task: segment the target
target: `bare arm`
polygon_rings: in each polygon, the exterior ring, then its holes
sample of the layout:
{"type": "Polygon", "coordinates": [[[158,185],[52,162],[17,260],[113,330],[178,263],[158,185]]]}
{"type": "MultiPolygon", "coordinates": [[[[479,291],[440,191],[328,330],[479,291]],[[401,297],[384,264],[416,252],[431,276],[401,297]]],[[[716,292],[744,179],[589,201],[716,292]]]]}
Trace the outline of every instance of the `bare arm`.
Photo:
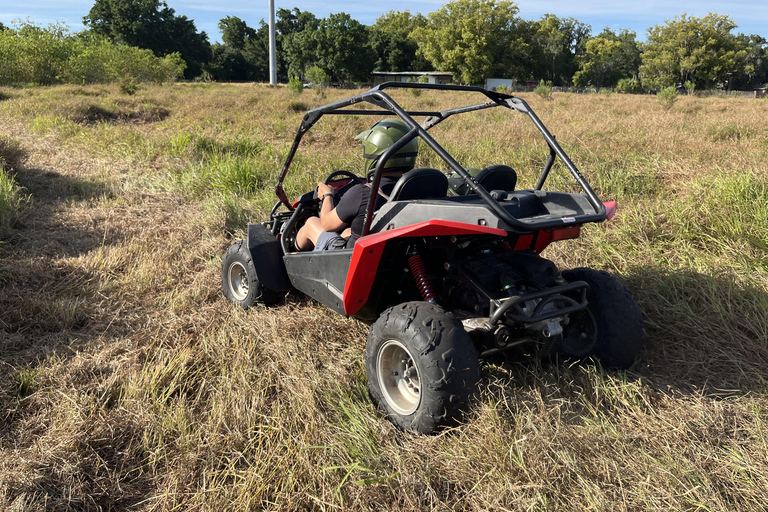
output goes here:
{"type": "Polygon", "coordinates": [[[333,196],[331,195],[324,197],[327,194],[332,194],[331,187],[321,182],[318,186],[318,195],[321,199],[322,203],[321,202],[320,218],[322,229],[329,232],[339,232],[346,228],[348,224],[343,222],[338,216],[333,203],[333,196]]]}

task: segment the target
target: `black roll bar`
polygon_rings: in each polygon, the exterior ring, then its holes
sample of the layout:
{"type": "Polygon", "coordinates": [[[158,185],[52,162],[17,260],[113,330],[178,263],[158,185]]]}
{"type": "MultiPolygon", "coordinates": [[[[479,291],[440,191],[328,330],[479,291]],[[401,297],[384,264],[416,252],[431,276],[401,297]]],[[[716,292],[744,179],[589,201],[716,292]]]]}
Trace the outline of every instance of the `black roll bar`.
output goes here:
{"type": "Polygon", "coordinates": [[[605,219],[606,211],[604,206],[583,176],[541,121],[523,99],[474,86],[389,82],[379,85],[361,94],[308,111],[305,115],[278,179],[275,190],[278,200],[290,210],[294,210],[282,186],[303,135],[324,115],[397,115],[411,130],[395,144],[382,154],[378,161],[371,184],[372,188],[366,215],[362,237],[369,233],[379,186],[385,164],[393,154],[415,137],[420,137],[489,207],[497,216],[511,227],[525,232],[588,222],[599,222],[605,219]],[[586,195],[596,213],[580,215],[568,220],[556,218],[524,222],[510,215],[444,148],[431,137],[428,130],[452,115],[500,106],[526,114],[542,135],[550,150],[550,154],[536,185],[537,190],[541,189],[554,163],[555,156],[559,157],[586,195]],[[458,91],[479,93],[489,98],[489,102],[455,108],[444,111],[406,111],[383,90],[401,88],[458,91]],[[367,102],[379,107],[381,110],[344,109],[360,102],[367,102]],[[421,124],[415,122],[414,116],[428,118],[421,124]]]}

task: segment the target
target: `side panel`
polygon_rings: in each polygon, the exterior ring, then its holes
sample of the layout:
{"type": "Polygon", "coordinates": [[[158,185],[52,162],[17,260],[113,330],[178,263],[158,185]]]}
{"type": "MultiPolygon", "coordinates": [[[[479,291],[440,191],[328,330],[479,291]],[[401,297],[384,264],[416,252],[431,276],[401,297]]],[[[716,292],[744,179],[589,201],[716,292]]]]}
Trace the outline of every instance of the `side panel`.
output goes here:
{"type": "Polygon", "coordinates": [[[387,241],[398,238],[479,234],[506,237],[508,233],[501,229],[464,223],[440,220],[430,220],[425,222],[368,235],[359,239],[355,244],[344,289],[343,299],[344,311],[345,315],[354,315],[368,300],[370,290],[376,276],[383,251],[387,241]]]}
{"type": "Polygon", "coordinates": [[[351,249],[329,251],[311,251],[288,254],[283,257],[291,283],[295,288],[337,312],[343,315],[346,314],[343,305],[343,291],[352,254],[351,249]]]}
{"type": "Polygon", "coordinates": [[[271,290],[282,292],[290,290],[291,286],[282,258],[282,251],[278,241],[268,228],[260,224],[249,224],[246,242],[254,264],[258,278],[262,285],[271,290]]]}

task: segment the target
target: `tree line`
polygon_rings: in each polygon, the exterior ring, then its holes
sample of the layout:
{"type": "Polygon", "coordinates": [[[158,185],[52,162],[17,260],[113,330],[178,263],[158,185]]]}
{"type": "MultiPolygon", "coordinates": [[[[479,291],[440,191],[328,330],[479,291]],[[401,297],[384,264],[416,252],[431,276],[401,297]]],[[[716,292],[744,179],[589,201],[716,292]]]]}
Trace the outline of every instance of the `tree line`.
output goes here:
{"type": "MultiPolygon", "coordinates": [[[[287,82],[292,76],[304,80],[318,75],[339,83],[369,82],[371,71],[450,71],[456,83],[479,84],[486,78],[511,78],[519,84],[529,80],[543,80],[555,86],[618,87],[628,92],[686,84],[691,88],[716,88],[747,89],[768,80],[768,41],[760,35],[735,33],[736,26],[729,16],[711,13],[700,18],[684,14],[648,29],[646,42],[638,41],[636,33],[630,30],[613,31],[607,27],[595,36],[590,26],[578,20],[548,14],[537,20],[521,19],[517,5],[512,0],[454,0],[426,15],[395,11],[386,12],[368,27],[342,12],[321,18],[299,8],[276,10],[278,81],[287,82]]],[[[269,77],[268,25],[262,20],[256,29],[234,15],[218,21],[222,42],[211,44],[206,33],[197,31],[193,21],[178,15],[163,0],[97,0],[84,20],[87,30],[76,37],[97,36],[115,43],[151,50],[158,58],[176,54],[186,63],[185,78],[205,77],[225,81],[267,81],[269,77]]]]}

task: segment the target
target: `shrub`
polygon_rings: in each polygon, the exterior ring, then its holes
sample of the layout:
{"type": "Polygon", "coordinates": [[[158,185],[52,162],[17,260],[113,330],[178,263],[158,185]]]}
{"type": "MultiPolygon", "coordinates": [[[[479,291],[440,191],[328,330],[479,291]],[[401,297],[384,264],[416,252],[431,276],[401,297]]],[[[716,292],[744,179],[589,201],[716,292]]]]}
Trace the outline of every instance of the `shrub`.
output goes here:
{"type": "MultiPolygon", "coordinates": [[[[409,83],[428,83],[428,78],[425,76],[421,76],[417,78],[413,77],[408,78],[407,81],[409,83]]],[[[412,96],[417,97],[421,96],[423,90],[415,88],[413,89],[409,89],[409,92],[412,96]]]]}
{"type": "Polygon", "coordinates": [[[30,23],[24,23],[19,28],[0,31],[0,81],[0,85],[24,84],[28,83],[46,85],[59,82],[83,84],[88,83],[109,83],[131,78],[138,82],[163,82],[175,80],[182,74],[186,65],[177,52],[160,59],[150,50],[114,43],[105,38],[91,34],[79,35],[70,35],[67,28],[60,24],[51,25],[47,28],[42,28],[30,23]]]}
{"type": "Polygon", "coordinates": [[[67,28],[62,24],[52,24],[47,29],[39,27],[30,22],[26,22],[16,29],[0,30],[0,60],[3,64],[0,68],[0,85],[25,84],[29,83],[47,85],[58,82],[60,73],[63,69],[71,51],[71,38],[68,34],[67,28]]]}
{"type": "Polygon", "coordinates": [[[661,105],[664,110],[670,110],[678,98],[678,94],[674,86],[670,86],[659,91],[657,97],[661,105]]]}
{"type": "Polygon", "coordinates": [[[552,91],[551,82],[543,81],[535,88],[534,92],[538,95],[543,99],[548,100],[552,100],[552,91]]]}
{"type": "Polygon", "coordinates": [[[133,77],[126,77],[120,81],[119,86],[121,92],[127,95],[134,95],[140,88],[135,78],[133,77]]]}
{"type": "Polygon", "coordinates": [[[310,109],[307,104],[301,101],[293,100],[288,103],[288,110],[295,112],[304,112],[310,109]]]}
{"type": "Polygon", "coordinates": [[[62,78],[68,83],[107,83],[132,79],[136,82],[167,82],[174,81],[183,74],[186,64],[178,53],[173,53],[162,58],[156,57],[151,50],[111,43],[108,39],[93,36],[79,38],[74,44],[74,49],[62,78]]]}
{"type": "Polygon", "coordinates": [[[512,87],[505,85],[500,85],[494,88],[495,91],[503,94],[507,94],[512,95],[514,92],[514,87],[512,87]]]}
{"type": "Polygon", "coordinates": [[[313,87],[314,88],[323,88],[329,85],[331,80],[330,77],[325,70],[316,65],[308,69],[305,73],[307,80],[309,80],[313,87]]]}
{"type": "Polygon", "coordinates": [[[694,92],[696,87],[694,83],[692,81],[688,80],[683,84],[687,94],[691,96],[694,92]]]}
{"type": "Polygon", "coordinates": [[[635,94],[642,93],[643,90],[640,81],[634,78],[625,78],[619,80],[615,88],[616,93],[620,93],[635,94]]]}
{"type": "Polygon", "coordinates": [[[303,91],[304,87],[302,82],[299,77],[293,76],[289,80],[288,87],[290,91],[296,95],[300,95],[303,91]]]}

